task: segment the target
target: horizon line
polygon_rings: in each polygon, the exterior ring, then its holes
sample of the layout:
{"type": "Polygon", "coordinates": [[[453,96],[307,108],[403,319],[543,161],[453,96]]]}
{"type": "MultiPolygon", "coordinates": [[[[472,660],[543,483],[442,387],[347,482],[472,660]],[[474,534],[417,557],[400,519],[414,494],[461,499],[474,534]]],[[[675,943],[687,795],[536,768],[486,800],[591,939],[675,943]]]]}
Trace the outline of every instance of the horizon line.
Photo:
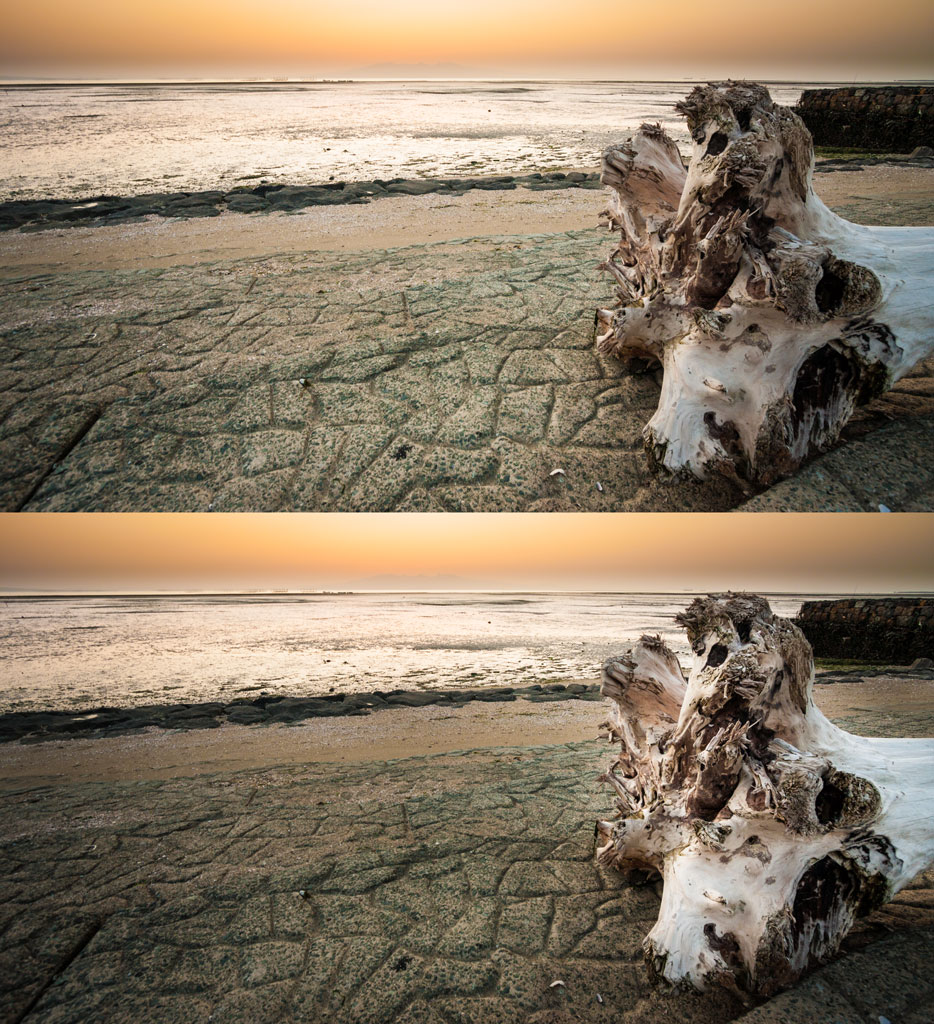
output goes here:
{"type": "Polygon", "coordinates": [[[934,590],[912,589],[889,590],[885,589],[861,590],[853,589],[803,590],[785,590],[766,588],[736,589],[710,588],[671,590],[576,588],[572,589],[498,588],[440,588],[436,589],[366,588],[352,587],[348,589],[333,588],[307,589],[284,588],[182,589],[121,590],[110,588],[98,590],[84,589],[68,590],[60,588],[45,590],[36,588],[0,589],[0,600],[89,597],[216,596],[260,596],[283,597],[322,596],[349,596],[377,594],[421,595],[426,594],[550,594],[573,595],[596,594],[619,595],[690,596],[730,593],[760,593],[776,596],[818,596],[851,593],[867,596],[880,595],[934,596],[934,590]]]}
{"type": "Polygon", "coordinates": [[[804,75],[793,77],[749,77],[725,78],[721,75],[640,77],[580,76],[511,75],[492,73],[488,75],[391,75],[368,76],[351,74],[347,77],[321,76],[287,76],[257,75],[253,76],[163,75],[120,77],[32,76],[24,75],[7,78],[0,76],[0,88],[56,87],[106,85],[195,84],[254,85],[306,85],[394,82],[524,82],[574,84],[697,84],[718,81],[757,82],[767,85],[789,85],[814,82],[868,84],[934,84],[934,77],[859,77],[840,74],[834,76],[804,75]]]}

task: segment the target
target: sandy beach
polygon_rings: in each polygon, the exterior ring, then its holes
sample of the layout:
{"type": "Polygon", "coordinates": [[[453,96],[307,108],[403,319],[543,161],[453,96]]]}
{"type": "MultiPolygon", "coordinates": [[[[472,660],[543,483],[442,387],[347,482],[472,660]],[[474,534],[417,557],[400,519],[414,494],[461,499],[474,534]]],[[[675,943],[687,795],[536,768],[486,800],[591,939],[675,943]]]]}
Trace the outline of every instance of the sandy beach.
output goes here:
{"type": "Polygon", "coordinates": [[[140,224],[52,229],[30,233],[7,233],[0,255],[0,271],[9,276],[14,273],[163,267],[309,251],[342,252],[393,248],[486,236],[547,234],[595,227],[600,207],[600,192],[570,190],[542,194],[519,189],[513,192],[469,192],[463,195],[390,196],[365,205],[312,207],[297,212],[250,215],[226,212],[217,217],[184,221],[150,216],[140,224]]]}

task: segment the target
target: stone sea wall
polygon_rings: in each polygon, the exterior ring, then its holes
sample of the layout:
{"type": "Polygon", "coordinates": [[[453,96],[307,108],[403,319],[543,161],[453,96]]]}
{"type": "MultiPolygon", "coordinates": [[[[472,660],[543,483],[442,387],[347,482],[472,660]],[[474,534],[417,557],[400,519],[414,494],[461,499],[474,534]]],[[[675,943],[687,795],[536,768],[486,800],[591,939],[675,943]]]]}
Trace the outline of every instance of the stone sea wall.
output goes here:
{"type": "Polygon", "coordinates": [[[919,146],[934,146],[934,86],[905,86],[883,87],[858,86],[842,88],[804,90],[796,109],[811,132],[816,146],[853,148],[876,152],[909,153],[919,146]]]}
{"type": "Polygon", "coordinates": [[[896,665],[907,665],[919,658],[934,657],[934,598],[864,598],[805,602],[795,621],[805,634],[812,646],[816,657],[847,659],[896,665]]]}

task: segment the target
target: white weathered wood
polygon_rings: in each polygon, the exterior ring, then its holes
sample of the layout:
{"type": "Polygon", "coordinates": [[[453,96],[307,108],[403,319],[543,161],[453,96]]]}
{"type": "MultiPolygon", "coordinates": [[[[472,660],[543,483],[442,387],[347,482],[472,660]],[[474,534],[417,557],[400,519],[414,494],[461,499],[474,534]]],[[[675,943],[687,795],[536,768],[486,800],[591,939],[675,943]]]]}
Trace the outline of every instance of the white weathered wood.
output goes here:
{"type": "Polygon", "coordinates": [[[882,393],[934,348],[934,305],[927,296],[934,267],[934,228],[865,228],[834,215],[812,191],[813,147],[808,129],[793,111],[772,103],[766,88],[752,83],[727,83],[695,88],[677,109],[686,116],[695,146],[686,171],[674,143],[659,126],[644,125],[633,139],[604,153],[603,181],[615,190],[605,215],[621,234],[620,243],[603,266],[616,279],[618,306],[598,311],[600,349],[627,360],[644,359],[661,364],[664,374],[659,406],[643,433],[651,459],[668,470],[703,477],[716,470],[744,482],[768,484],[792,472],[808,455],[832,445],[856,406],[882,393]]]}
{"type": "Polygon", "coordinates": [[[619,818],[596,823],[603,840],[598,859],[627,872],[658,872],[664,883],[659,918],[643,944],[649,965],[659,977],[703,989],[716,983],[767,995],[793,982],[804,970],[835,952],[855,919],[886,901],[934,860],[934,739],[872,739],[850,735],[832,724],[812,703],[813,661],[810,645],[795,624],[772,614],[765,599],[730,594],[695,600],[677,620],[686,628],[694,653],[691,676],[685,681],[675,655],[657,638],[645,637],[633,650],[605,664],[603,692],[615,702],[608,728],[621,751],[604,778],[615,790],[619,818]]]}

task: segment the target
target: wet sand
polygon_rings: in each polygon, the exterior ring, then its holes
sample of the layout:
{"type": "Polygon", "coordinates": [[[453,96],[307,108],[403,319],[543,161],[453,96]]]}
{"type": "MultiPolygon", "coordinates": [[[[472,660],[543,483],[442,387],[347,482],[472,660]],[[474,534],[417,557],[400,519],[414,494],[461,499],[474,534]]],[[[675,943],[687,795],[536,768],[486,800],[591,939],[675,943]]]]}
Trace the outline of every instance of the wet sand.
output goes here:
{"type": "MultiPolygon", "coordinates": [[[[226,212],[215,218],[181,221],[152,216],[139,224],[5,233],[0,248],[0,276],[82,270],[143,269],[311,251],[353,252],[502,235],[552,234],[595,227],[608,195],[598,191],[572,189],[550,192],[519,190],[503,192],[471,192],[458,196],[432,194],[383,198],[366,205],[311,207],[300,212],[249,215],[226,212]]],[[[827,204],[866,223],[934,223],[934,169],[880,165],[859,170],[815,174],[815,189],[827,204]],[[912,215],[909,221],[898,215],[900,206],[912,215]]]]}
{"type": "Polygon", "coordinates": [[[185,777],[216,772],[312,763],[361,763],[491,747],[555,745],[595,739],[607,711],[602,703],[567,701],[545,704],[519,700],[513,703],[471,703],[458,708],[435,706],[390,709],[359,717],[310,719],[294,725],[249,726],[231,725],[185,732],[152,729],[131,735],[88,739],[72,739],[0,746],[0,787],[47,782],[69,782],[149,780],[185,777]]]}
{"type": "MultiPolygon", "coordinates": [[[[54,783],[144,781],[192,777],[209,773],[312,764],[351,764],[501,747],[539,747],[595,740],[609,708],[605,703],[568,701],[545,704],[519,700],[512,703],[472,703],[456,708],[436,706],[382,710],[367,716],[312,719],[293,725],[247,726],[233,725],[183,732],[153,729],[131,735],[86,739],[0,744],[0,789],[54,783]]],[[[934,681],[893,675],[815,686],[815,701],[824,713],[855,733],[863,726],[887,721],[913,735],[934,735],[934,681]]]]}
{"type": "Polygon", "coordinates": [[[432,194],[381,198],[367,205],[309,207],[298,212],[249,215],[227,212],[213,218],[182,221],[151,216],[139,224],[55,229],[29,233],[7,233],[0,251],[0,275],[26,271],[42,272],[167,267],[220,260],[317,251],[352,252],[400,247],[455,239],[514,234],[551,234],[596,226],[605,201],[601,192],[575,189],[543,193],[518,189],[513,192],[470,192],[460,196],[432,194]]]}

